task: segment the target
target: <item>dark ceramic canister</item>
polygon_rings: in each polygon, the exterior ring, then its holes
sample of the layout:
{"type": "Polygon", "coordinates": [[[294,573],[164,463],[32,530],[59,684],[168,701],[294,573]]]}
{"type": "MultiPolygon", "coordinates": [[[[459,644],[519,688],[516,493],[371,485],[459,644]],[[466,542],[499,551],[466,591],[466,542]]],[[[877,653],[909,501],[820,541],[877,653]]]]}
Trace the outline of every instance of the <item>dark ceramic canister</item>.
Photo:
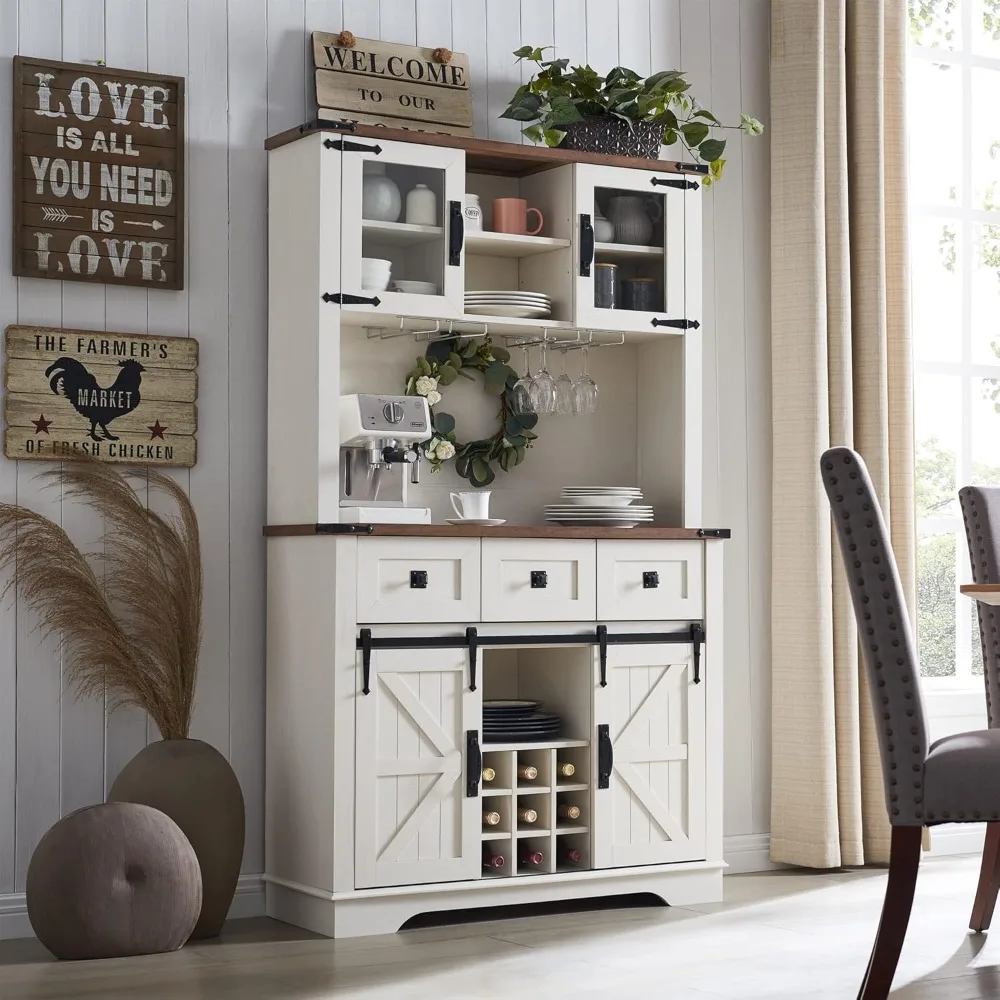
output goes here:
{"type": "Polygon", "coordinates": [[[595,307],[600,308],[612,309],[618,307],[618,265],[610,263],[595,263],[594,268],[594,285],[595,307]]]}
{"type": "Polygon", "coordinates": [[[659,282],[652,278],[633,278],[622,281],[622,290],[623,308],[628,310],[652,312],[661,311],[661,305],[659,299],[659,282]]]}

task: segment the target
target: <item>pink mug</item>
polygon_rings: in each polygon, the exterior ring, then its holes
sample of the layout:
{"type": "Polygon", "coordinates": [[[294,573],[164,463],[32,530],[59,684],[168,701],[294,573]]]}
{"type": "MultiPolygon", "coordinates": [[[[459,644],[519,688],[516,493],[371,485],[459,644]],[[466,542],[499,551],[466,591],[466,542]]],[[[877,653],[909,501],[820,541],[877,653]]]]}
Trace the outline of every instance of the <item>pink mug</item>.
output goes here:
{"type": "Polygon", "coordinates": [[[529,207],[525,199],[515,198],[499,198],[493,200],[493,231],[503,233],[522,235],[536,235],[540,233],[543,227],[544,221],[541,211],[537,208],[529,207]],[[527,228],[527,216],[531,211],[538,215],[538,226],[530,232],[527,228]]]}

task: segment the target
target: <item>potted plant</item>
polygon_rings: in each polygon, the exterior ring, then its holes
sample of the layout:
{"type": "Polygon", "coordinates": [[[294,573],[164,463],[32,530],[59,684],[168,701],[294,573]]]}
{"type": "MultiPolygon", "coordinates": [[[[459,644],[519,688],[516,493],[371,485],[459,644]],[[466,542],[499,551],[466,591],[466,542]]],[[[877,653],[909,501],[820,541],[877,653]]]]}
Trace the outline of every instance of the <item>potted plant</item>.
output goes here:
{"type": "Polygon", "coordinates": [[[152,468],[123,471],[93,458],[63,462],[60,468],[40,473],[48,485],[61,486],[64,498],[82,501],[103,518],[107,527],[99,552],[84,554],[58,524],[26,507],[0,503],[0,573],[11,571],[6,590],[16,586],[24,604],[38,615],[40,632],[59,638],[63,665],[78,696],[107,696],[113,708],[128,703],[145,710],[157,725],[163,740],[149,744],[125,767],[112,786],[108,800],[137,802],[157,808],[172,818],[188,838],[199,860],[203,885],[202,908],[193,938],[218,935],[235,892],[243,853],[245,814],[240,786],[226,758],[209,744],[189,738],[201,638],[202,570],[197,519],[189,498],[173,480],[152,468]],[[150,493],[168,497],[178,512],[172,517],[147,508],[146,486],[150,493]],[[142,483],[143,496],[132,487],[132,477],[142,483]]]}
{"type": "Polygon", "coordinates": [[[753,136],[762,134],[763,127],[757,119],[742,113],[739,126],[726,126],[688,94],[691,87],[680,70],[665,70],[644,78],[629,68],[618,66],[602,77],[588,65],[570,67],[568,59],[544,60],[542,48],[523,46],[513,53],[520,60],[534,61],[539,68],[528,82],[517,89],[501,117],[529,123],[521,132],[533,141],[575,150],[610,153],[656,159],[661,146],[680,142],[694,157],[710,165],[706,184],[721,177],[726,139],[719,136],[726,129],[738,129],[753,136]]]}

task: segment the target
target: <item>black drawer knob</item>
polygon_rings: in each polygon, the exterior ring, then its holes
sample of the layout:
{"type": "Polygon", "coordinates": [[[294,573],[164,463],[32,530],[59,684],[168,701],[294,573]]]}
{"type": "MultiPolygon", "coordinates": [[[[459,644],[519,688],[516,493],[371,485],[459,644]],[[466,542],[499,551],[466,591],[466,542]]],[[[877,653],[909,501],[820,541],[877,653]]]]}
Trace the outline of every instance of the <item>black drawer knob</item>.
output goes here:
{"type": "Polygon", "coordinates": [[[543,589],[547,587],[547,571],[541,570],[537,570],[530,573],[530,586],[534,589],[543,589]]]}
{"type": "Polygon", "coordinates": [[[642,576],[643,586],[644,589],[656,589],[659,585],[659,576],[657,571],[645,571],[642,576]]]}
{"type": "Polygon", "coordinates": [[[428,575],[427,571],[421,570],[414,570],[410,572],[410,589],[426,589],[428,585],[428,575]]]}

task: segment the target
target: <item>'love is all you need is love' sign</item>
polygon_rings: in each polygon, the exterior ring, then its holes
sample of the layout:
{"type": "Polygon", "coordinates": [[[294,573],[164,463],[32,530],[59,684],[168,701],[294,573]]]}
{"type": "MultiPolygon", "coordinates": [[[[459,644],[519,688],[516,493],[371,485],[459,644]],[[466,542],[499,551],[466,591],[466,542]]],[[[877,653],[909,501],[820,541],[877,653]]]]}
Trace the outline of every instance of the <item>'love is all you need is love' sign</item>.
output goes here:
{"type": "Polygon", "coordinates": [[[107,462],[188,467],[196,463],[198,342],[191,338],[165,337],[8,325],[5,338],[5,424],[4,454],[11,460],[58,460],[85,453],[107,462]]]}
{"type": "Polygon", "coordinates": [[[184,164],[183,131],[184,82],[180,77],[14,56],[14,274],[57,279],[126,284],[175,290],[183,287],[183,172],[184,164]]]}
{"type": "Polygon", "coordinates": [[[316,31],[312,34],[317,107],[320,118],[468,136],[472,136],[472,113],[468,56],[441,48],[433,49],[359,38],[346,31],[336,34],[316,31]]]}

